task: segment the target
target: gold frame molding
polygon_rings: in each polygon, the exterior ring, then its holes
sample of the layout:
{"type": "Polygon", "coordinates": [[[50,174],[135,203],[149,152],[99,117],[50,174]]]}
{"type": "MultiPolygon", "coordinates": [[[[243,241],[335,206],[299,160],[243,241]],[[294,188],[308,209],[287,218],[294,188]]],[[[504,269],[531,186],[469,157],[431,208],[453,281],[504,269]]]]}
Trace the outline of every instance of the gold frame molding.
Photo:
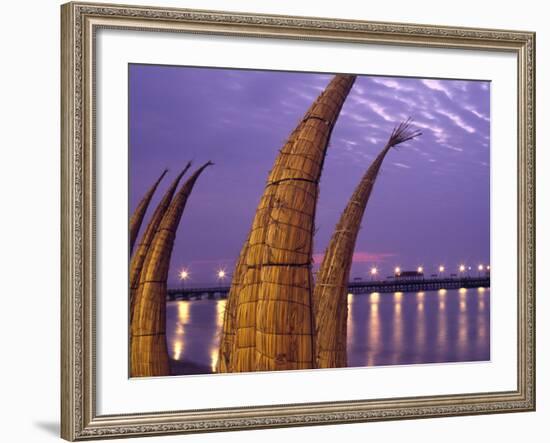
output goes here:
{"type": "Polygon", "coordinates": [[[418,418],[526,411],[535,410],[535,34],[531,32],[372,22],[335,19],[260,15],[256,14],[72,2],[61,6],[62,147],[61,166],[61,238],[62,291],[61,304],[61,436],[70,441],[102,438],[203,432],[418,418]],[[517,391],[504,392],[314,403],[182,411],[163,411],[141,414],[97,415],[95,404],[95,259],[94,81],[94,35],[99,28],[170,32],[178,32],[307,40],[405,45],[438,48],[456,48],[511,52],[517,55],[518,83],[518,358],[517,391]]]}

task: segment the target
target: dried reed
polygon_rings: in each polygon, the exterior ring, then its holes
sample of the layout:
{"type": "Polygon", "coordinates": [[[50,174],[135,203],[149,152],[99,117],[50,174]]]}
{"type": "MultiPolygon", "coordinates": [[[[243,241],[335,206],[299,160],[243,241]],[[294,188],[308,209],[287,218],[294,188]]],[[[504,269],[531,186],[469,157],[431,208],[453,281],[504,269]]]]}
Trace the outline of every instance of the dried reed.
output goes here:
{"type": "Polygon", "coordinates": [[[311,272],[313,233],[319,181],[326,152],[331,133],[342,106],[355,80],[355,76],[337,74],[324,91],[311,106],[280,152],[276,160],[254,218],[249,236],[242,249],[235,272],[226,311],[218,370],[225,372],[311,368],[314,363],[313,352],[312,277],[311,272]]]}
{"type": "Polygon", "coordinates": [[[130,294],[130,314],[133,310],[135,294],[139,285],[139,281],[140,275],[147,252],[162,219],[171,202],[180,180],[191,166],[191,162],[188,163],[179,175],[174,180],[164,195],[162,199],[156,208],[143,234],[135,252],[131,258],[129,278],[130,294]]]}
{"type": "Polygon", "coordinates": [[[324,257],[318,274],[313,297],[316,329],[316,367],[323,368],[343,367],[347,366],[346,346],[347,342],[347,288],[354,249],[362,218],[381,166],[384,159],[391,148],[421,135],[419,131],[411,130],[411,120],[409,119],[397,126],[393,131],[385,146],[367,170],[351,197],[336,227],[324,257]]]}
{"type": "Polygon", "coordinates": [[[170,205],[162,218],[146,256],[140,276],[140,281],[135,297],[133,313],[131,317],[131,377],[169,375],[170,370],[166,338],[166,295],[167,279],[170,260],[177,229],[190,194],[197,179],[204,169],[213,163],[207,162],[201,167],[187,180],[174,197],[170,205]]]}
{"type": "Polygon", "coordinates": [[[149,204],[160,182],[163,178],[167,172],[167,168],[157,180],[154,184],[147,192],[139,203],[135,210],[130,219],[129,225],[129,229],[130,253],[131,254],[143,220],[149,204]]]}

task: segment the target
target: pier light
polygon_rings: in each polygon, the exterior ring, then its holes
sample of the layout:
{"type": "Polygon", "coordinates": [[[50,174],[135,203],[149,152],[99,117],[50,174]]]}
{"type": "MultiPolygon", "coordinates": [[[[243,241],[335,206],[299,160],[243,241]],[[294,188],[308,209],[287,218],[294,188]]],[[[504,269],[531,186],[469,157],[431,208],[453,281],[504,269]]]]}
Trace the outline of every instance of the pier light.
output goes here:
{"type": "Polygon", "coordinates": [[[226,271],[223,269],[219,269],[216,273],[218,279],[218,283],[220,286],[223,282],[226,276],[226,271]]]}
{"type": "Polygon", "coordinates": [[[442,265],[440,265],[439,268],[438,267],[440,273],[444,272],[445,271],[445,267],[442,265]]]}
{"type": "Polygon", "coordinates": [[[484,268],[484,267],[481,263],[478,267],[478,271],[482,271],[484,268]]]}
{"type": "Polygon", "coordinates": [[[417,268],[417,272],[419,273],[423,273],[424,270],[422,266],[420,266],[417,268]]]}
{"type": "Polygon", "coordinates": [[[461,272],[465,272],[466,268],[466,266],[462,264],[459,267],[459,271],[461,272]]]}
{"type": "Polygon", "coordinates": [[[189,277],[189,272],[185,269],[184,269],[179,273],[180,280],[184,281],[188,279],[189,277]]]}
{"type": "Polygon", "coordinates": [[[182,288],[185,288],[185,283],[187,279],[188,279],[190,275],[188,270],[184,269],[182,269],[179,274],[180,280],[182,283],[182,288]]]}
{"type": "Polygon", "coordinates": [[[370,270],[371,275],[375,275],[379,272],[378,271],[376,267],[371,268],[371,272],[370,270]]]}
{"type": "Polygon", "coordinates": [[[490,266],[488,264],[486,267],[487,272],[488,271],[490,270],[490,266]]]}
{"type": "Polygon", "coordinates": [[[394,272],[395,270],[395,274],[399,275],[401,272],[401,268],[398,266],[396,266],[394,272]]]}

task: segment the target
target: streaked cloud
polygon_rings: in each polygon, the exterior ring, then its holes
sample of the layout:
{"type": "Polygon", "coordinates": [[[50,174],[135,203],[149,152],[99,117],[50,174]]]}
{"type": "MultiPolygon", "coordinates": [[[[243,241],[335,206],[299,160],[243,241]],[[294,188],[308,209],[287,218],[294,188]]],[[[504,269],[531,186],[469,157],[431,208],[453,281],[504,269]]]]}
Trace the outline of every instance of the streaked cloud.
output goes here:
{"type": "Polygon", "coordinates": [[[443,84],[440,80],[426,79],[425,80],[421,80],[422,83],[429,88],[433,90],[443,92],[448,98],[452,98],[453,95],[449,88],[443,84]]]}
{"type": "Polygon", "coordinates": [[[400,167],[398,168],[410,169],[411,167],[405,164],[397,162],[395,162],[391,163],[395,166],[400,167]]]}
{"type": "Polygon", "coordinates": [[[476,132],[475,128],[465,123],[461,117],[457,114],[450,112],[446,110],[440,110],[437,110],[438,113],[447,117],[448,118],[456,125],[469,133],[473,133],[476,132]]]}

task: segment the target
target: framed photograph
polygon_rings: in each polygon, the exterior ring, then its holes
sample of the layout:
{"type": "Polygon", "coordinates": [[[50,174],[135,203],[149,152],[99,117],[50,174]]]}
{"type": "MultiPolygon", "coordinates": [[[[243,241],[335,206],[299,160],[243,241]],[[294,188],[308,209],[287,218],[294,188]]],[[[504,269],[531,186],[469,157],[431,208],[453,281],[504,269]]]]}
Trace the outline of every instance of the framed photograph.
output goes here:
{"type": "Polygon", "coordinates": [[[535,410],[535,35],[531,32],[126,6],[75,2],[62,5],[62,438],[73,440],[527,411],[535,410]]]}

